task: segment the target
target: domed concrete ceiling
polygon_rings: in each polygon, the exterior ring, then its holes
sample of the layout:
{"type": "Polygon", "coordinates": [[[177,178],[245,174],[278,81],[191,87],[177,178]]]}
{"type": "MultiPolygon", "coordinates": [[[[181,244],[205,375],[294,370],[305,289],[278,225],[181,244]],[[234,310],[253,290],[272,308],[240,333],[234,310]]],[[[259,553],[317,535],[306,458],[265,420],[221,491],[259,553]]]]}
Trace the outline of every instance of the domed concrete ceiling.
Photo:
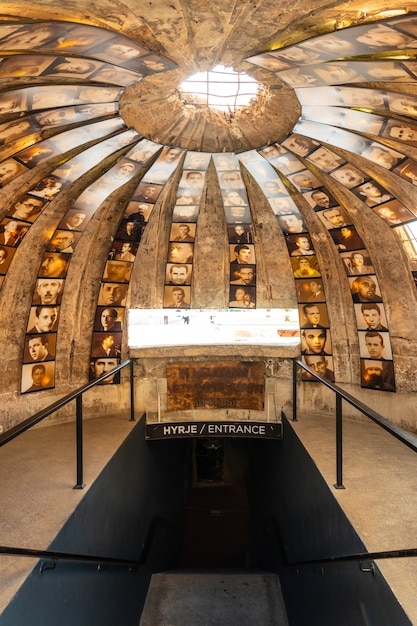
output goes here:
{"type": "Polygon", "coordinates": [[[82,0],[60,7],[50,1],[4,3],[0,24],[0,67],[1,215],[0,254],[2,338],[8,374],[4,392],[7,399],[54,387],[62,392],[96,377],[127,356],[126,308],[166,308],[168,315],[182,309],[299,307],[303,360],[330,380],[383,391],[414,391],[417,383],[409,365],[415,346],[415,293],[411,266],[396,230],[416,219],[417,149],[417,16],[414,5],[393,7],[378,3],[366,9],[359,3],[332,5],[313,1],[305,14],[298,4],[200,1],[136,3],[86,2],[82,0]],[[206,72],[219,65],[250,76],[260,83],[258,95],[246,106],[217,109],[191,99],[180,83],[197,72],[206,72]]]}

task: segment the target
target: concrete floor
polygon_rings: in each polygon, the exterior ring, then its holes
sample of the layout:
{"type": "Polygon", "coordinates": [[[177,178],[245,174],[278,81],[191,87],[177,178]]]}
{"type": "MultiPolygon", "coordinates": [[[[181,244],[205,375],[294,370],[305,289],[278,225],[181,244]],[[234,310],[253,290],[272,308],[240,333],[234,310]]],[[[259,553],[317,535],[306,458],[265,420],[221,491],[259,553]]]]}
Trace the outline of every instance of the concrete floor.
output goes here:
{"type": "MultiPolygon", "coordinates": [[[[73,510],[85,495],[96,477],[134,426],[126,415],[85,420],[84,471],[85,490],[72,489],[76,481],[75,458],[75,427],[73,423],[37,427],[0,449],[0,498],[1,504],[0,527],[0,545],[46,549],[73,510]]],[[[370,421],[346,419],[344,426],[344,455],[343,490],[333,489],[336,478],[334,417],[314,415],[299,415],[299,421],[290,423],[312,457],[332,491],[369,551],[379,551],[417,547],[417,455],[370,421]]],[[[378,565],[413,624],[417,624],[417,557],[377,561],[378,565]]],[[[6,557],[0,558],[0,613],[36,563],[37,559],[6,557]]]]}
{"type": "MultiPolygon", "coordinates": [[[[0,545],[34,549],[46,550],[71,513],[86,494],[96,478],[137,422],[131,422],[128,416],[112,416],[84,420],[84,489],[74,489],[76,478],[75,423],[43,425],[32,429],[0,448],[0,500],[1,504],[0,525],[0,545]]],[[[0,555],[0,615],[39,559],[0,555]]]]}

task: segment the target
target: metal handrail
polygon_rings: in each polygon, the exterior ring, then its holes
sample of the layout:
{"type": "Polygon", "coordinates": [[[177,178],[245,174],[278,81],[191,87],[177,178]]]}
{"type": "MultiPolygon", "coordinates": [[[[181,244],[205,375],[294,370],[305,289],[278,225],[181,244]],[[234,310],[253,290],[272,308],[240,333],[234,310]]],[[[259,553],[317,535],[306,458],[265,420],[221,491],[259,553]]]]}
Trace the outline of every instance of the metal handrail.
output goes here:
{"type": "MultiPolygon", "coordinates": [[[[0,546],[0,555],[36,558],[50,560],[55,563],[60,560],[76,562],[93,563],[100,565],[120,565],[128,567],[131,569],[137,567],[146,563],[149,553],[157,529],[160,525],[177,531],[175,526],[167,520],[156,515],[150,522],[142,547],[140,555],[138,560],[132,560],[113,557],[63,552],[59,551],[41,550],[24,548],[20,548],[9,546],[0,546]]],[[[54,569],[42,563],[40,568],[41,573],[47,569],[54,569]]]]}
{"type": "Polygon", "coordinates": [[[83,482],[83,462],[82,413],[82,397],[84,393],[96,385],[100,384],[104,380],[113,375],[128,365],[130,366],[130,421],[135,421],[134,392],[133,377],[134,379],[133,365],[133,361],[128,359],[108,372],[103,374],[98,378],[69,393],[46,408],[36,413],[18,424],[4,433],[0,435],[0,447],[12,440],[43,420],[50,415],[75,399],[76,403],[76,447],[77,469],[77,482],[73,489],[82,489],[85,485],[83,482]]]}
{"type": "Polygon", "coordinates": [[[371,552],[363,552],[344,555],[337,555],[316,559],[293,562],[289,562],[286,564],[293,566],[297,566],[323,563],[340,562],[383,559],[398,558],[417,557],[417,548],[413,548],[409,549],[405,549],[371,552]]]}
{"type": "Polygon", "coordinates": [[[394,424],[384,417],[335,384],[319,375],[307,365],[298,358],[293,358],[293,414],[292,421],[297,421],[297,367],[300,367],[306,371],[313,377],[336,393],[336,482],[333,486],[337,489],[343,489],[342,469],[342,400],[344,400],[358,410],[415,452],[417,452],[417,438],[405,430],[394,424]]]}

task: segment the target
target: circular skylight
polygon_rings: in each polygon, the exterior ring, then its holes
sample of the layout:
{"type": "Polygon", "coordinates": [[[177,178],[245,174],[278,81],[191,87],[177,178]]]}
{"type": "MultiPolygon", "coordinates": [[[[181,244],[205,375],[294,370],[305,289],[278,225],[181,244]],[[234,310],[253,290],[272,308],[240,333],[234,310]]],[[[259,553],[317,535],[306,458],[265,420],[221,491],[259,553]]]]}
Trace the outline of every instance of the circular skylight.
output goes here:
{"type": "Polygon", "coordinates": [[[227,112],[236,110],[237,108],[250,105],[257,96],[259,85],[253,78],[242,72],[235,72],[232,68],[218,65],[211,71],[199,72],[191,76],[180,85],[182,96],[186,104],[191,104],[197,106],[207,106],[227,112]]]}

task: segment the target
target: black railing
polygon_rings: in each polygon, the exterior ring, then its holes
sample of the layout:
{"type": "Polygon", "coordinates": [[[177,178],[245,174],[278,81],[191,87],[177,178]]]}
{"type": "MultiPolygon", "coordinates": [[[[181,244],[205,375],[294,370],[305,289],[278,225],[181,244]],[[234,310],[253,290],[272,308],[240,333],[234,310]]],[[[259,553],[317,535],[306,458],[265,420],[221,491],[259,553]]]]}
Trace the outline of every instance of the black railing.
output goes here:
{"type": "Polygon", "coordinates": [[[43,561],[40,566],[40,574],[47,570],[54,569],[58,561],[80,562],[93,564],[97,564],[98,567],[111,565],[120,566],[126,566],[131,570],[146,563],[155,535],[156,530],[160,527],[163,526],[177,532],[179,530],[170,522],[161,517],[155,516],[151,521],[146,534],[145,539],[142,545],[141,552],[138,560],[132,560],[113,557],[61,552],[59,551],[41,550],[4,546],[0,546],[0,555],[45,559],[53,564],[49,565],[43,561]]]}
{"type": "Polygon", "coordinates": [[[82,397],[85,392],[109,377],[114,375],[127,366],[130,365],[130,421],[135,421],[134,390],[134,382],[133,361],[128,359],[100,377],[86,384],[55,402],[46,408],[38,412],[20,423],[6,432],[0,435],[0,447],[4,445],[16,437],[23,433],[72,401],[76,400],[76,471],[77,477],[74,489],[82,489],[85,485],[83,482],[83,420],[82,397]]]}
{"type": "Polygon", "coordinates": [[[336,416],[336,482],[333,486],[337,489],[343,489],[343,456],[342,423],[343,418],[342,409],[342,400],[344,400],[363,414],[417,453],[417,438],[393,423],[333,383],[319,375],[299,359],[293,359],[293,415],[292,420],[297,422],[297,368],[300,367],[306,371],[314,378],[324,385],[332,390],[336,395],[336,406],[335,410],[336,416]]]}

